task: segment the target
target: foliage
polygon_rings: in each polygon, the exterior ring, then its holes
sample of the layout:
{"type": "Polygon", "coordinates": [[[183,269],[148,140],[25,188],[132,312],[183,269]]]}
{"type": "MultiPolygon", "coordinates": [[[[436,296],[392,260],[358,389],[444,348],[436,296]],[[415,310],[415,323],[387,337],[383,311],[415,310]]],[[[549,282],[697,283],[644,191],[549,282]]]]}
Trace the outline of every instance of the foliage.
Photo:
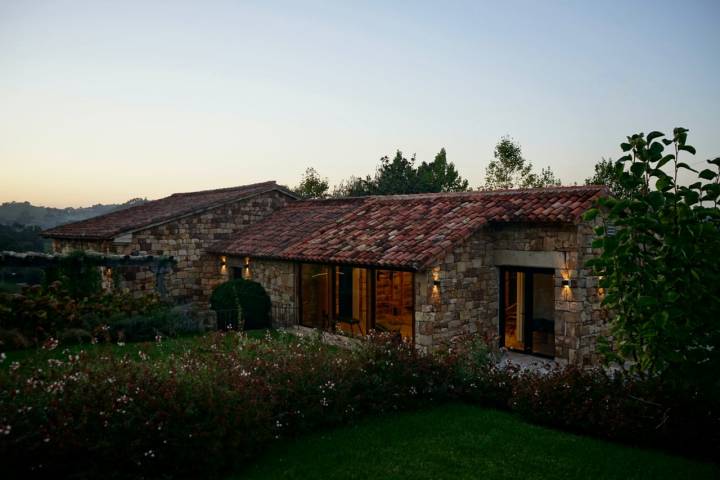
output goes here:
{"type": "Polygon", "coordinates": [[[415,156],[407,159],[399,149],[393,158],[386,156],[382,157],[374,176],[358,177],[352,177],[335,188],[333,195],[337,197],[349,196],[405,194],[462,191],[468,190],[468,182],[460,176],[452,162],[448,162],[444,147],[435,157],[432,162],[423,162],[415,168],[415,156]]]}
{"type": "Polygon", "coordinates": [[[328,196],[329,184],[327,178],[322,178],[314,168],[310,167],[306,169],[306,170],[299,185],[292,190],[303,199],[313,199],[324,198],[328,196]]]}
{"type": "Polygon", "coordinates": [[[443,192],[464,191],[468,190],[468,181],[462,178],[452,162],[447,161],[446,151],[443,147],[435,157],[433,161],[429,163],[423,161],[417,168],[417,173],[420,192],[443,192]]]}
{"type": "Polygon", "coordinates": [[[63,336],[63,331],[70,329],[78,329],[90,332],[99,326],[107,324],[110,319],[138,315],[147,315],[164,308],[157,296],[134,297],[130,294],[118,292],[102,293],[79,299],[72,295],[57,281],[45,288],[40,286],[26,287],[20,294],[0,294],[0,330],[15,333],[5,335],[19,340],[11,342],[17,349],[27,345],[39,345],[49,338],[58,338],[63,336]]]}
{"type": "Polygon", "coordinates": [[[430,396],[447,381],[428,370],[429,362],[409,348],[391,348],[392,344],[369,342],[361,353],[335,350],[310,340],[250,341],[238,333],[209,335],[195,350],[153,361],[143,351],[123,356],[88,357],[85,353],[50,362],[43,369],[0,368],[0,430],[0,457],[5,458],[4,471],[21,476],[31,470],[58,475],[81,474],[92,478],[112,471],[132,477],[164,474],[206,477],[217,471],[248,460],[274,438],[287,437],[325,425],[343,423],[369,413],[407,408],[411,399],[430,396]],[[414,370],[424,375],[407,376],[414,370]]]}
{"type": "Polygon", "coordinates": [[[6,225],[0,224],[0,251],[13,251],[17,252],[34,251],[41,252],[45,250],[45,240],[39,235],[42,230],[39,226],[31,225],[23,225],[16,223],[11,225],[6,225]]]}
{"type": "Polygon", "coordinates": [[[353,350],[343,350],[321,344],[316,339],[282,335],[254,341],[237,332],[220,332],[197,338],[193,348],[159,356],[152,352],[164,346],[126,348],[116,355],[66,352],[41,364],[0,366],[0,457],[5,460],[4,470],[20,477],[32,469],[39,475],[94,477],[111,471],[131,478],[163,476],[207,477],[252,459],[274,439],[287,438],[326,426],[352,422],[367,415],[411,409],[455,399],[501,407],[536,422],[607,438],[674,448],[695,449],[696,454],[714,455],[720,452],[718,399],[680,397],[651,380],[640,380],[619,375],[614,377],[601,371],[559,370],[543,375],[512,368],[500,368],[486,355],[487,349],[474,342],[456,345],[443,355],[425,355],[390,335],[373,335],[353,350]]]}
{"type": "Polygon", "coordinates": [[[543,168],[539,174],[533,172],[533,164],[523,157],[520,143],[505,135],[497,144],[494,151],[494,159],[486,166],[485,184],[483,188],[489,189],[538,188],[543,187],[558,186],[562,183],[554,174],[550,167],[543,168]]]}
{"type": "Polygon", "coordinates": [[[342,181],[333,188],[332,197],[338,198],[347,197],[352,197],[368,195],[369,188],[368,185],[372,183],[372,178],[369,176],[363,178],[355,176],[351,176],[346,180],[342,181]]]}
{"type": "Polygon", "coordinates": [[[58,265],[47,269],[45,277],[46,285],[56,282],[60,282],[65,290],[74,298],[78,299],[99,294],[102,288],[101,275],[96,262],[83,251],[77,250],[63,256],[58,259],[58,265]]]}
{"type": "Polygon", "coordinates": [[[623,162],[614,162],[610,159],[602,158],[594,167],[594,175],[584,181],[586,185],[604,185],[609,189],[613,196],[620,198],[628,197],[632,192],[622,185],[621,179],[624,169],[623,162]]]}
{"type": "Polygon", "coordinates": [[[248,330],[260,328],[266,328],[270,326],[270,316],[271,302],[267,293],[260,283],[240,278],[227,281],[215,288],[210,298],[211,308],[217,313],[218,327],[222,329],[229,328],[234,328],[240,325],[238,321],[238,312],[242,311],[242,329],[248,330]]]}
{"type": "Polygon", "coordinates": [[[612,336],[604,348],[609,360],[621,363],[629,359],[635,373],[656,376],[692,389],[713,390],[720,395],[717,372],[720,366],[720,275],[716,260],[720,250],[720,211],[718,207],[720,158],[708,161],[710,168],[698,172],[678,159],[680,152],[695,153],[695,149],[686,143],[688,130],[676,127],[670,140],[659,132],[632,135],[620,146],[627,154],[617,161],[624,167],[618,183],[630,194],[625,197],[601,199],[598,208],[588,211],[585,217],[589,221],[600,215],[604,223],[597,228],[598,237],[592,246],[602,249],[601,255],[587,263],[601,279],[600,286],[608,290],[602,303],[614,313],[611,323],[612,336]],[[680,171],[697,174],[696,181],[687,186],[677,183],[680,171]],[[665,147],[671,147],[671,153],[665,153],[665,147]]]}
{"type": "Polygon", "coordinates": [[[144,341],[155,340],[158,336],[165,337],[174,337],[178,332],[180,325],[180,320],[178,314],[168,309],[160,309],[155,311],[130,316],[118,315],[109,320],[111,338],[121,341],[139,342],[144,341]]]}

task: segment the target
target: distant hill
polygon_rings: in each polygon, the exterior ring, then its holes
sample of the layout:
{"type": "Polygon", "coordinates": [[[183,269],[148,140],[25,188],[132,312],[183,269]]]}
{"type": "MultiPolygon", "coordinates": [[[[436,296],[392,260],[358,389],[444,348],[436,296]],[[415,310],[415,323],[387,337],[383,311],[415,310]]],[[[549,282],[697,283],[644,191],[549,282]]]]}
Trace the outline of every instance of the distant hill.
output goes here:
{"type": "Polygon", "coordinates": [[[114,211],[145,203],[147,199],[134,198],[122,204],[97,204],[90,207],[74,208],[55,208],[32,205],[28,202],[8,202],[0,204],[0,224],[9,225],[17,224],[26,226],[33,225],[46,229],[62,224],[82,220],[114,211]]]}

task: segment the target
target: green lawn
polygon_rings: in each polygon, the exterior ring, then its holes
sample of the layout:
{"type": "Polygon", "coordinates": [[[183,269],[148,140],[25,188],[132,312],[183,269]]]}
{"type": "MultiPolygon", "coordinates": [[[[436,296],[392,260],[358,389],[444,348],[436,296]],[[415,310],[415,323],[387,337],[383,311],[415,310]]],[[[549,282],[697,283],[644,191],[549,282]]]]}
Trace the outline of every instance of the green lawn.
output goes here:
{"type": "Polygon", "coordinates": [[[697,462],[656,451],[643,450],[573,435],[527,424],[506,413],[471,406],[454,404],[423,411],[376,418],[355,426],[304,436],[297,440],[277,443],[246,470],[233,476],[231,480],[276,478],[295,479],[445,479],[449,478],[494,480],[569,479],[587,478],[598,479],[701,479],[720,478],[720,468],[716,465],[697,462]]]}

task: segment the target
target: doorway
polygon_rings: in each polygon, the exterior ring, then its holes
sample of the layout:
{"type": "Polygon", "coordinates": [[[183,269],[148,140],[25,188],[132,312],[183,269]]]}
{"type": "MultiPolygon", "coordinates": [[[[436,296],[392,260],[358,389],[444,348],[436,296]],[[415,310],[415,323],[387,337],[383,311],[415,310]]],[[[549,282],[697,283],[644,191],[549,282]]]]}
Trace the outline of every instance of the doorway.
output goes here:
{"type": "Polygon", "coordinates": [[[500,346],[516,351],[547,357],[555,357],[555,340],[554,271],[550,269],[511,267],[501,267],[500,272],[500,346]]]}

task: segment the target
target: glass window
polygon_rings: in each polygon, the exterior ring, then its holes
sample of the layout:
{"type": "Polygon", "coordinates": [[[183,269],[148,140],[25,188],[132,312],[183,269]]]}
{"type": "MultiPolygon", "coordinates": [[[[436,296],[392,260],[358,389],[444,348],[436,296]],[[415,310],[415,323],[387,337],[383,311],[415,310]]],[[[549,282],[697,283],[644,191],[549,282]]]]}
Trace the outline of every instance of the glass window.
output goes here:
{"type": "Polygon", "coordinates": [[[330,324],[330,267],[321,265],[311,264],[301,264],[300,296],[301,298],[301,315],[300,324],[304,326],[316,328],[328,328],[330,324]]]}
{"type": "Polygon", "coordinates": [[[510,271],[505,271],[503,276],[504,286],[504,343],[507,348],[519,350],[524,350],[525,346],[524,339],[524,330],[523,326],[524,322],[525,302],[525,276],[524,272],[510,271]]]}
{"type": "Polygon", "coordinates": [[[554,284],[553,275],[548,273],[533,273],[532,336],[532,352],[538,354],[548,356],[555,356],[554,324],[554,313],[555,309],[554,300],[554,284]]]}
{"type": "Polygon", "coordinates": [[[337,266],[335,270],[335,316],[337,328],[349,333],[365,335],[368,331],[370,299],[368,270],[364,268],[358,268],[342,266],[337,266]]]}
{"type": "Polygon", "coordinates": [[[413,287],[413,274],[409,272],[385,270],[376,270],[376,306],[375,328],[380,331],[396,332],[407,338],[412,338],[413,330],[413,312],[414,308],[413,287]]]}

